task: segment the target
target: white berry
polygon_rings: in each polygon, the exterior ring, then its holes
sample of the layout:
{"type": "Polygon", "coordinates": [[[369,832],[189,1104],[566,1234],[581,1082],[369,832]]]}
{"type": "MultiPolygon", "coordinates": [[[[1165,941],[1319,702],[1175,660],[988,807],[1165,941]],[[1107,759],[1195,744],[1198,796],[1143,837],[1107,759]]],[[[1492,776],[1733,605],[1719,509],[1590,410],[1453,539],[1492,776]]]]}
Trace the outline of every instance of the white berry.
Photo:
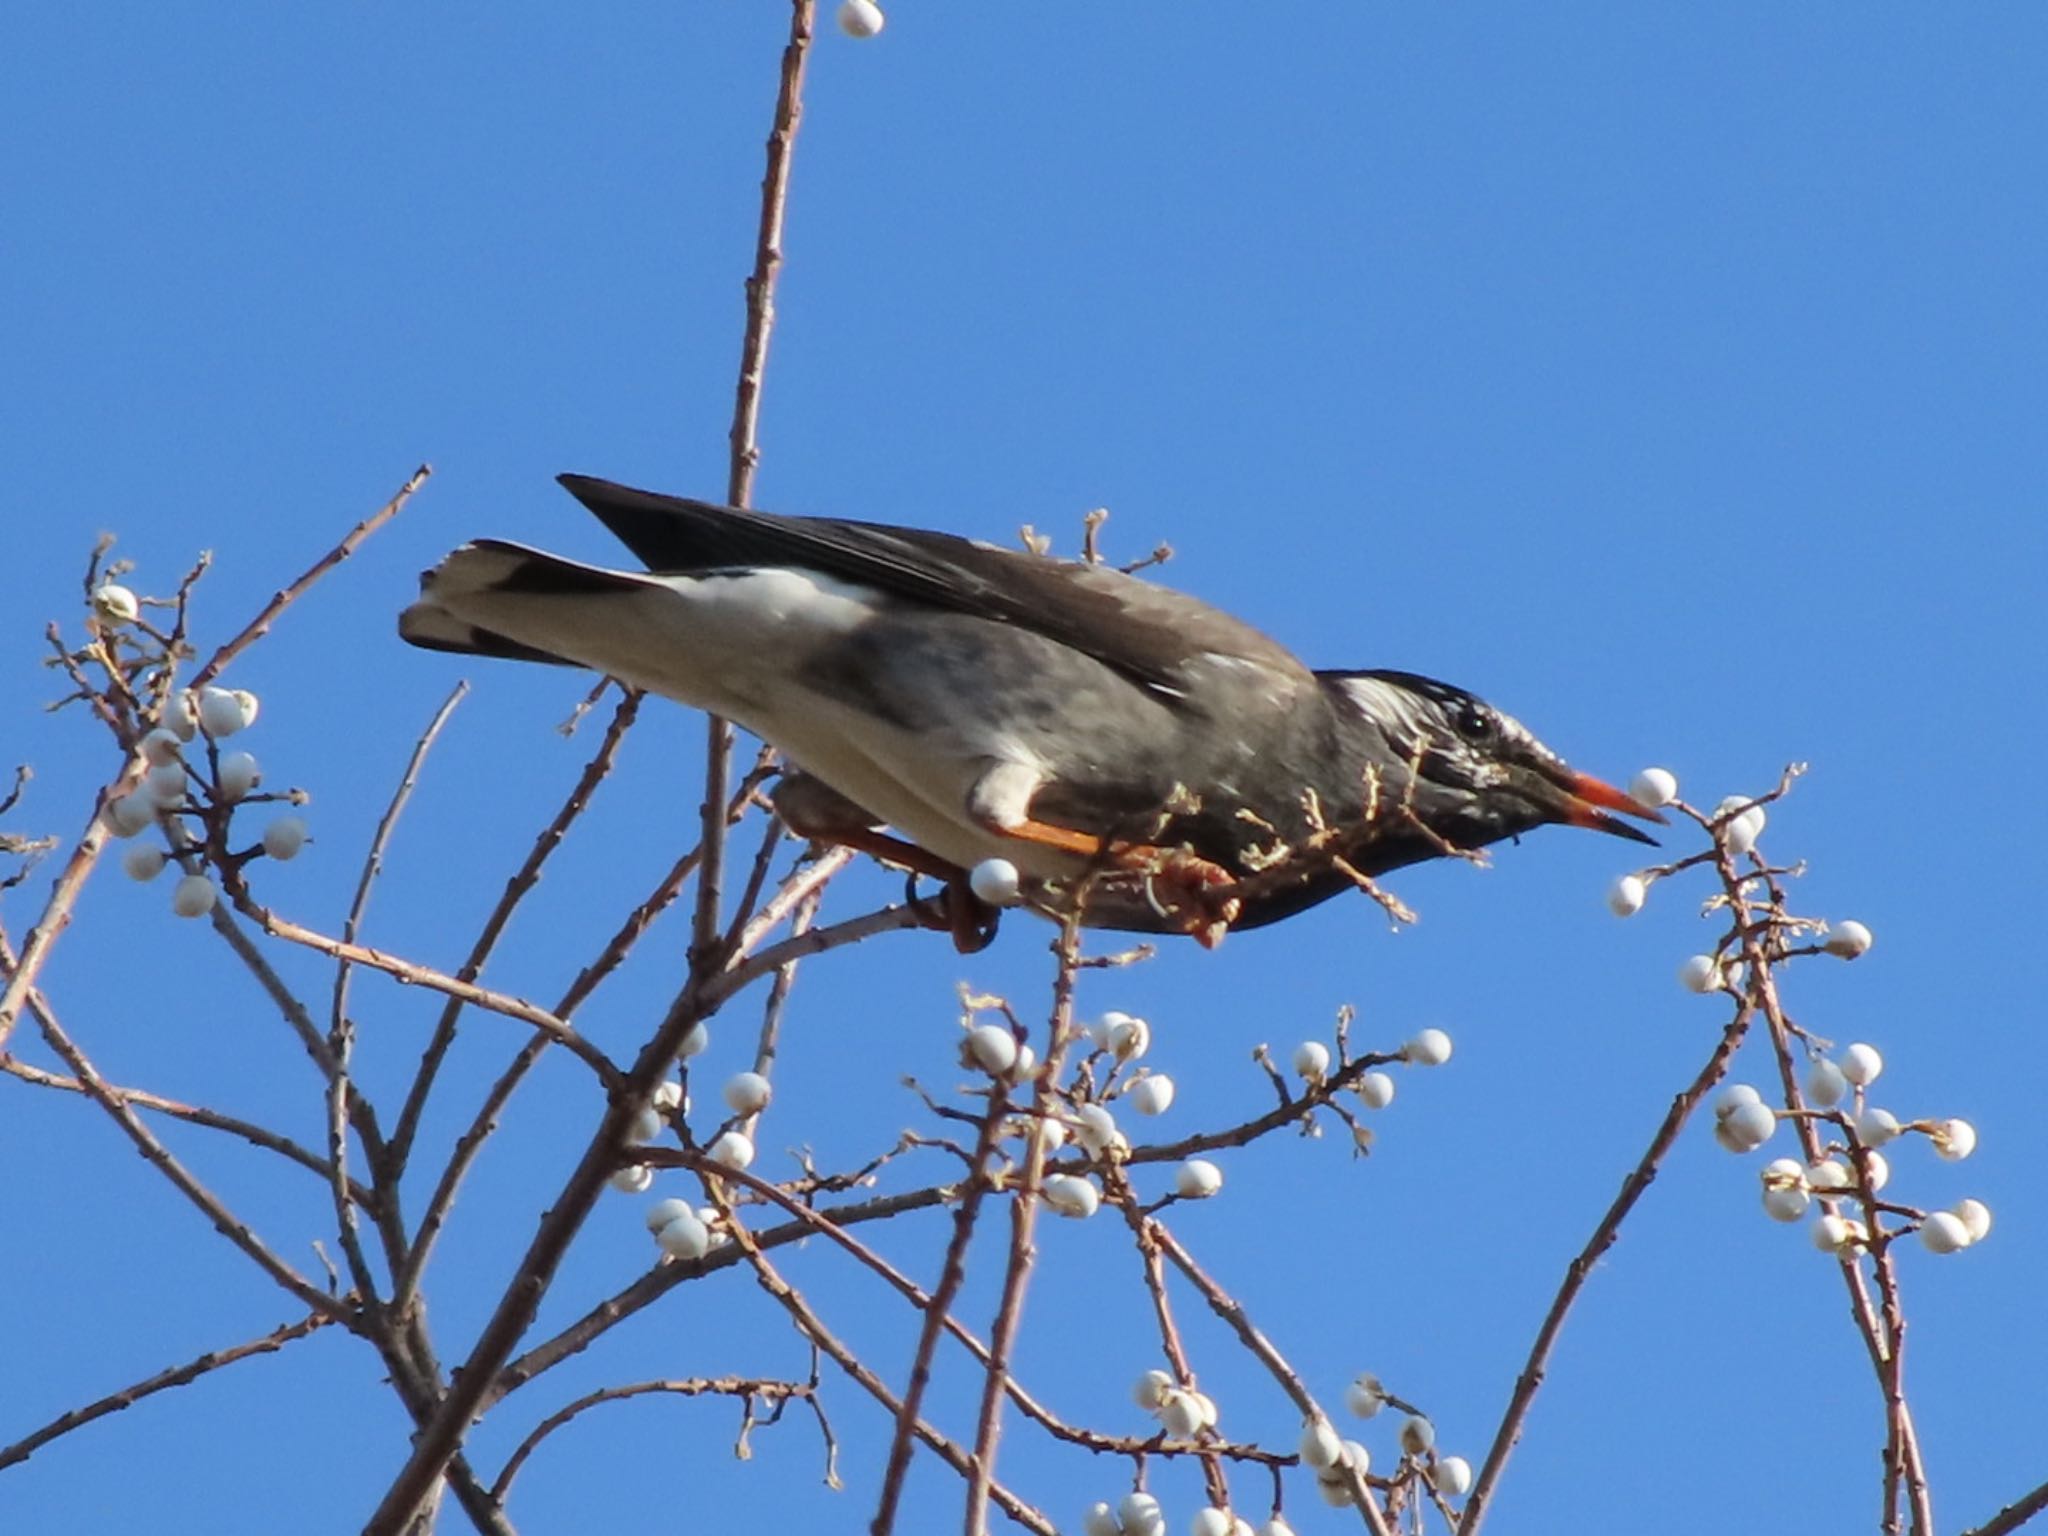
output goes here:
{"type": "Polygon", "coordinates": [[[1846,920],[1832,926],[1823,945],[1827,952],[1846,959],[1857,959],[1871,948],[1874,941],[1870,928],[1858,921],[1846,920]]]}
{"type": "Polygon", "coordinates": [[[1210,1506],[1199,1510],[1190,1522],[1190,1536],[1231,1536],[1233,1517],[1225,1510],[1210,1506]]]}
{"type": "Polygon", "coordinates": [[[635,1194],[645,1192],[653,1183],[653,1169],[643,1164],[632,1164],[621,1167],[612,1174],[609,1181],[614,1189],[624,1193],[635,1194]]]}
{"type": "Polygon", "coordinates": [[[628,1144],[638,1145],[653,1141],[661,1134],[665,1123],[660,1113],[650,1106],[642,1106],[627,1125],[624,1135],[628,1144]]]}
{"type": "Polygon", "coordinates": [[[836,13],[837,24],[845,35],[858,39],[868,39],[877,36],[885,26],[886,18],[880,7],[871,0],[843,0],[836,13]]]}
{"type": "Polygon", "coordinates": [[[145,883],[154,880],[162,871],[168,859],[163,849],[153,844],[138,843],[132,845],[124,852],[121,862],[122,869],[131,879],[145,883]]]}
{"type": "Polygon", "coordinates": [[[1643,880],[1634,874],[1619,877],[1610,888],[1607,898],[1609,909],[1618,917],[1626,918],[1641,910],[1646,900],[1647,888],[1643,880]]]}
{"type": "Polygon", "coordinates": [[[1170,1389],[1164,1394],[1158,1412],[1161,1423],[1168,1432],[1177,1438],[1188,1439],[1198,1434],[1204,1426],[1201,1410],[1192,1393],[1176,1387],[1170,1389]]]}
{"type": "Polygon", "coordinates": [[[1858,1087],[1867,1087],[1878,1079],[1884,1068],[1883,1058],[1875,1047],[1861,1042],[1849,1045],[1843,1052],[1840,1066],[1842,1074],[1848,1082],[1858,1087]]]}
{"type": "Polygon", "coordinates": [[[1453,1455],[1439,1458],[1435,1463],[1434,1476],[1437,1488],[1448,1497],[1461,1497],[1471,1489],[1473,1481],[1473,1470],[1467,1458],[1453,1455]]]}
{"type": "Polygon", "coordinates": [[[1878,1147],[1888,1143],[1901,1134],[1901,1126],[1895,1116],[1887,1110],[1873,1107],[1865,1110],[1854,1122],[1858,1137],[1868,1147],[1878,1147]]]}
{"type": "Polygon", "coordinates": [[[1762,1095],[1754,1086],[1744,1083],[1731,1083],[1722,1088],[1716,1097],[1714,1105],[1715,1115],[1724,1117],[1741,1106],[1762,1103],[1762,1095]]]}
{"type": "Polygon", "coordinates": [[[703,1257],[712,1247],[711,1233],[694,1211],[689,1211],[675,1217],[657,1232],[657,1242],[664,1253],[678,1259],[691,1260],[703,1257]]]}
{"type": "Polygon", "coordinates": [[[679,1060],[687,1060],[700,1054],[709,1048],[710,1040],[710,1030],[705,1022],[700,1021],[693,1024],[678,1044],[676,1053],[679,1060]]]}
{"type": "Polygon", "coordinates": [[[1392,1076],[1382,1071],[1371,1071],[1362,1075],[1355,1087],[1354,1092],[1366,1108],[1372,1110],[1383,1110],[1392,1103],[1396,1093],[1396,1083],[1392,1076]]]}
{"type": "Polygon", "coordinates": [[[710,1161],[733,1170],[743,1170],[750,1166],[757,1154],[752,1137],[738,1130],[729,1130],[720,1134],[711,1145],[706,1154],[710,1161]]]}
{"type": "Polygon", "coordinates": [[[1345,1507],[1353,1503],[1350,1487],[1341,1472],[1319,1473],[1316,1479],[1317,1490],[1324,1503],[1332,1507],[1345,1507]]]}
{"type": "Polygon", "coordinates": [[[160,720],[161,725],[171,730],[185,742],[193,741],[198,733],[197,699],[190,691],[181,691],[166,701],[160,720]]]}
{"type": "Polygon", "coordinates": [[[1413,1456],[1419,1456],[1431,1449],[1435,1441],[1435,1432],[1432,1422],[1422,1415],[1412,1415],[1402,1422],[1399,1433],[1399,1440],[1404,1453],[1413,1456]]]}
{"type": "Polygon", "coordinates": [[[1305,1080],[1311,1082],[1320,1082],[1327,1074],[1331,1059],[1330,1051],[1323,1043],[1311,1040],[1302,1042],[1294,1050],[1292,1060],[1293,1070],[1305,1080]]]}
{"type": "Polygon", "coordinates": [[[1866,1148],[1863,1155],[1865,1166],[1867,1188],[1873,1193],[1880,1191],[1890,1182],[1890,1164],[1882,1152],[1866,1148]]]}
{"type": "Polygon", "coordinates": [[[260,769],[256,758],[245,750],[220,754],[218,769],[218,788],[222,797],[229,800],[239,800],[248,794],[261,780],[260,769]]]}
{"type": "Polygon", "coordinates": [[[181,763],[175,762],[148,769],[143,776],[141,792],[156,808],[171,808],[182,805],[187,797],[187,782],[186,771],[181,763]]]}
{"type": "Polygon", "coordinates": [[[1174,1378],[1166,1371],[1155,1368],[1147,1371],[1137,1380],[1132,1389],[1132,1399],[1138,1406],[1149,1412],[1156,1412],[1164,1403],[1167,1393],[1175,1388],[1174,1378]]]}
{"type": "Polygon", "coordinates": [[[1403,1046],[1403,1057],[1412,1064],[1428,1067],[1442,1065],[1451,1058],[1453,1047],[1451,1037],[1441,1029],[1432,1027],[1421,1030],[1403,1046]]]}
{"type": "Polygon", "coordinates": [[[1107,1050],[1113,1032],[1119,1024],[1130,1020],[1133,1016],[1118,1010],[1106,1010],[1097,1022],[1088,1028],[1088,1036],[1097,1047],[1107,1050]]]}
{"type": "Polygon", "coordinates": [[[1151,1037],[1150,1025],[1142,1018],[1121,1014],[1108,1028],[1105,1044],[1109,1050],[1121,1060],[1132,1060],[1143,1056],[1149,1048],[1151,1037]]]}
{"type": "Polygon", "coordinates": [[[1958,1216],[1946,1211],[1937,1211],[1926,1217],[1919,1230],[1920,1239],[1924,1247],[1938,1255],[1956,1252],[1969,1245],[1972,1239],[1968,1227],[1958,1216]]]}
{"type": "Polygon", "coordinates": [[[654,1202],[647,1210],[643,1219],[650,1234],[659,1233],[661,1229],[680,1216],[696,1216],[695,1208],[684,1200],[672,1197],[654,1202]]]}
{"type": "Polygon", "coordinates": [[[246,722],[242,703],[233,693],[225,689],[209,687],[198,694],[197,711],[199,726],[207,735],[216,739],[227,737],[241,730],[246,722]]]}
{"type": "Polygon", "coordinates": [[[1834,1192],[1848,1189],[1854,1181],[1850,1172],[1839,1160],[1827,1159],[1811,1166],[1806,1176],[1811,1189],[1822,1192],[1834,1192]]]}
{"type": "Polygon", "coordinates": [[[963,1065],[978,1069],[998,1077],[1007,1075],[1016,1065],[1019,1044],[1009,1028],[992,1024],[976,1025],[967,1032],[962,1051],[963,1065]]]}
{"type": "Polygon", "coordinates": [[[1139,1114],[1154,1116],[1164,1113],[1172,1104],[1175,1094],[1175,1084],[1171,1078],[1163,1074],[1153,1073],[1141,1078],[1130,1087],[1127,1097],[1133,1109],[1139,1114]]]}
{"type": "MultiPolygon", "coordinates": [[[[1747,853],[1753,848],[1766,823],[1766,813],[1761,805],[1749,805],[1726,823],[1724,835],[1729,850],[1736,854],[1747,853]]],[[[1738,808],[1748,805],[1748,797],[1730,796],[1721,801],[1714,812],[1716,819],[1728,816],[1738,808]]]]}
{"type": "Polygon", "coordinates": [[[307,838],[307,823],[300,817],[287,815],[275,819],[265,827],[262,837],[262,845],[267,855],[277,860],[290,860],[300,852],[307,838]]]}
{"type": "Polygon", "coordinates": [[[1849,1087],[1847,1076],[1837,1064],[1826,1058],[1818,1058],[1810,1064],[1805,1081],[1805,1093],[1810,1103],[1819,1108],[1830,1108],[1841,1102],[1847,1095],[1849,1087]]]}
{"type": "Polygon", "coordinates": [[[724,1101],[733,1112],[743,1116],[757,1114],[771,1101],[773,1091],[770,1082],[761,1074],[751,1071],[742,1071],[728,1079],[721,1090],[724,1101]]]}
{"type": "Polygon", "coordinates": [[[995,907],[1013,907],[1021,898],[1021,876],[1016,864],[1005,858],[988,858],[975,865],[969,873],[968,881],[970,890],[982,902],[995,907]]]}
{"type": "Polygon", "coordinates": [[[140,603],[135,593],[127,587],[113,582],[105,582],[91,592],[91,601],[95,614],[105,623],[114,625],[134,622],[140,616],[140,603]]]}
{"type": "Polygon", "coordinates": [[[1193,1199],[1207,1198],[1216,1194],[1223,1185],[1223,1174],[1216,1164],[1206,1159],[1190,1158],[1178,1166],[1175,1177],[1175,1190],[1182,1198],[1193,1199]]]}
{"type": "Polygon", "coordinates": [[[1114,1510],[1107,1502],[1097,1501],[1084,1512],[1082,1527],[1084,1536],[1122,1536],[1123,1530],[1114,1510]]]}
{"type": "Polygon", "coordinates": [[[1951,1209],[1968,1231],[1973,1242],[1983,1240],[1991,1229],[1992,1219],[1988,1206],[1982,1201],[1972,1198],[1966,1198],[1957,1202],[1951,1209]]]}
{"type": "Polygon", "coordinates": [[[1768,1105],[1759,1102],[1739,1104],[1721,1119],[1730,1140],[1740,1143],[1743,1150],[1754,1150],[1772,1137],[1777,1125],[1777,1117],[1768,1105]]]}
{"type": "Polygon", "coordinates": [[[1282,1516],[1274,1515],[1258,1528],[1253,1536],[1296,1536],[1293,1528],[1282,1516]]]}
{"type": "Polygon", "coordinates": [[[1099,1155],[1114,1146],[1121,1138],[1112,1113],[1107,1107],[1099,1104],[1084,1104],[1075,1111],[1075,1136],[1089,1152],[1099,1155]]]}
{"type": "Polygon", "coordinates": [[[217,890],[211,880],[203,874],[191,874],[182,878],[173,889],[172,908],[175,915],[188,918],[204,916],[214,908],[217,898],[217,890]]]}
{"type": "Polygon", "coordinates": [[[1087,1179],[1074,1175],[1054,1174],[1046,1177],[1042,1186],[1043,1199],[1060,1215],[1077,1219],[1084,1219],[1093,1215],[1099,1207],[1100,1195],[1094,1184],[1087,1179]]]}
{"type": "Polygon", "coordinates": [[[145,761],[152,766],[162,766],[179,761],[184,742],[175,731],[159,726],[146,733],[139,743],[139,749],[145,761]]]}
{"type": "Polygon", "coordinates": [[[1681,966],[1677,974],[1680,984],[1692,992],[1703,994],[1710,993],[1720,989],[1722,982],[1720,966],[1713,955],[1699,954],[1688,958],[1681,966]]]}
{"type": "Polygon", "coordinates": [[[1379,1378],[1371,1373],[1364,1373],[1355,1378],[1346,1390],[1346,1403],[1352,1413],[1361,1418],[1371,1418],[1377,1415],[1385,1405],[1386,1396],[1379,1378]]]}
{"type": "Polygon", "coordinates": [[[1805,1188],[1794,1186],[1766,1188],[1763,1192],[1762,1201],[1765,1212],[1773,1220],[1789,1223],[1802,1219],[1811,1205],[1811,1196],[1805,1188]]]}
{"type": "Polygon", "coordinates": [[[1667,805],[1677,798],[1678,782],[1674,774],[1661,767],[1649,767],[1636,774],[1630,783],[1629,790],[1631,797],[1643,806],[1654,809],[1667,805]]]}
{"type": "Polygon", "coordinates": [[[1342,1453],[1342,1442],[1328,1418],[1318,1415],[1306,1423],[1300,1442],[1300,1456],[1305,1465],[1318,1470],[1335,1466],[1339,1463],[1342,1453]]]}
{"type": "Polygon", "coordinates": [[[1158,1500],[1149,1494],[1141,1492],[1133,1492],[1124,1496],[1118,1505],[1117,1515],[1122,1532],[1127,1536],[1164,1536],[1165,1520],[1158,1500]]]}
{"type": "Polygon", "coordinates": [[[1858,1248],[1867,1241],[1867,1231],[1860,1222],[1831,1213],[1821,1216],[1811,1229],[1815,1246],[1825,1252],[1838,1254],[1858,1248]]]}
{"type": "Polygon", "coordinates": [[[131,793],[109,803],[102,813],[102,819],[111,834],[119,838],[133,837],[156,820],[157,803],[144,785],[131,793]]]}
{"type": "Polygon", "coordinates": [[[1971,1155],[1977,1145],[1977,1132],[1971,1123],[1962,1119],[1953,1118],[1937,1122],[1932,1138],[1936,1154],[1945,1160],[1959,1161],[1971,1155]]]}

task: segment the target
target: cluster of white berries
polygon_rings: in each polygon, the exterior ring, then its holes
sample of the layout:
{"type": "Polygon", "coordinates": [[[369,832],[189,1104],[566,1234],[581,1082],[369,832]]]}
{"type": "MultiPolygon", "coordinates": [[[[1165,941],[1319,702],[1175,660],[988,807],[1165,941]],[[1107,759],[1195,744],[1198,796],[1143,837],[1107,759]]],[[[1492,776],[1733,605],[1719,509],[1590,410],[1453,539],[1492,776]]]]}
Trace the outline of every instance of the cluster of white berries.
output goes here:
{"type": "MultiPolygon", "coordinates": [[[[1115,1506],[1099,1500],[1084,1512],[1081,1527],[1086,1536],[1164,1536],[1167,1529],[1164,1512],[1157,1498],[1141,1490],[1125,1495],[1115,1506]]],[[[1248,1520],[1226,1509],[1209,1506],[1198,1511],[1189,1523],[1190,1536],[1293,1536],[1292,1528],[1277,1514],[1255,1529],[1248,1520]]]]}
{"type": "MultiPolygon", "coordinates": [[[[1432,1067],[1447,1063],[1453,1052],[1453,1041],[1447,1032],[1434,1026],[1417,1031],[1401,1048],[1398,1058],[1410,1065],[1432,1067]]],[[[1312,1039],[1296,1045],[1290,1061],[1295,1073],[1311,1086],[1319,1086],[1329,1081],[1333,1057],[1328,1045],[1312,1039]]],[[[1395,1098],[1396,1084],[1392,1074],[1373,1069],[1360,1074],[1349,1088],[1366,1110],[1378,1111],[1388,1108],[1395,1098]]],[[[1354,1123],[1352,1132],[1359,1148],[1370,1148],[1375,1136],[1369,1127],[1354,1123]]]]}
{"type": "Polygon", "coordinates": [[[882,31],[886,23],[886,17],[880,6],[872,0],[843,0],[836,12],[837,23],[843,33],[850,37],[861,39],[873,38],[882,31]]]}
{"type": "MultiPolygon", "coordinates": [[[[227,806],[247,798],[262,781],[257,759],[246,750],[221,751],[218,744],[254,723],[261,705],[249,691],[211,687],[174,694],[166,703],[159,722],[137,743],[144,770],[132,790],[105,806],[101,819],[113,837],[134,838],[165,816],[193,808],[193,785],[216,805],[227,806]],[[203,737],[207,744],[204,761],[196,767],[186,762],[186,750],[203,737]]],[[[219,894],[210,876],[196,871],[182,876],[173,891],[172,910],[180,917],[202,917],[214,908],[219,894]]],[[[262,852],[283,861],[297,856],[307,840],[306,822],[295,814],[274,818],[261,833],[262,852]]],[[[122,870],[138,882],[154,881],[170,860],[164,846],[137,842],[122,854],[122,870]]],[[[127,589],[108,585],[95,590],[94,603],[103,616],[110,605],[119,609],[121,596],[134,601],[127,589]]]]}
{"type": "MultiPolygon", "coordinates": [[[[1804,1083],[1805,1097],[1813,1107],[1827,1112],[1850,1139],[1847,1157],[1827,1156],[1809,1166],[1792,1157],[1775,1159],[1762,1170],[1762,1202],[1767,1215],[1786,1224],[1804,1219],[1817,1196],[1824,1206],[1811,1231],[1816,1247],[1835,1254],[1861,1252],[1872,1236],[1863,1221],[1832,1208],[1836,1199],[1858,1191],[1874,1196],[1891,1181],[1890,1161],[1879,1149],[1912,1132],[1925,1135],[1940,1159],[1959,1162],[1974,1152],[1978,1137],[1973,1123],[1957,1118],[1900,1121],[1892,1111],[1867,1103],[1866,1091],[1884,1071],[1883,1055],[1874,1047],[1861,1042],[1848,1045],[1837,1058],[1818,1056],[1809,1064],[1804,1083]]],[[[1715,1139],[1732,1152],[1747,1153],[1771,1139],[1778,1117],[1755,1088],[1733,1083],[1716,1098],[1715,1139]]],[[[1934,1253],[1951,1254],[1985,1237],[1992,1219],[1984,1202],[1966,1198],[1948,1210],[1929,1213],[1918,1227],[1922,1244],[1934,1253]]]]}
{"type": "Polygon", "coordinates": [[[1206,1394],[1177,1382],[1173,1376],[1164,1370],[1152,1369],[1142,1374],[1131,1391],[1135,1403],[1158,1419],[1169,1434],[1179,1439],[1196,1439],[1205,1431],[1214,1429],[1221,1418],[1216,1403],[1206,1394]]]}
{"type": "MultiPolygon", "coordinates": [[[[1073,1142],[1092,1159],[1117,1159],[1129,1154],[1130,1142],[1118,1126],[1111,1101],[1127,1106],[1138,1115],[1157,1116],[1166,1113],[1176,1100],[1176,1084],[1169,1074],[1140,1066],[1120,1082],[1117,1075],[1147,1054],[1152,1042],[1152,1028],[1144,1018],[1109,1009],[1086,1032],[1097,1057],[1107,1057],[1112,1070],[1099,1099],[1078,1104],[1067,1111],[1021,1117],[1010,1124],[1011,1134],[1038,1136],[1049,1153],[1073,1142]]],[[[959,1053],[963,1067],[1001,1081],[1020,1082],[1037,1070],[1037,1056],[1009,1023],[966,1024],[959,1053]]],[[[1039,1195],[1056,1214],[1077,1219],[1089,1218],[1100,1208],[1101,1192],[1094,1180],[1082,1172],[1056,1171],[1045,1176],[1039,1195]]],[[[1210,1198],[1221,1190],[1225,1175],[1216,1163],[1200,1157],[1187,1159],[1175,1168],[1173,1197],[1185,1200],[1210,1198]]]]}
{"type": "MultiPolygon", "coordinates": [[[[1728,796],[1719,803],[1711,819],[1722,828],[1728,849],[1737,854],[1753,851],[1766,823],[1766,810],[1750,797],[1728,796]]],[[[1690,956],[1678,969],[1678,981],[1688,990],[1701,994],[1740,989],[1744,966],[1712,954],[1690,956]]],[[[1617,917],[1628,918],[1643,909],[1654,876],[1639,872],[1620,875],[1608,889],[1607,906],[1617,917]]],[[[1630,796],[1648,808],[1660,808],[1676,800],[1678,780],[1666,769],[1649,767],[1636,775],[1630,784],[1630,796]]],[[[1867,954],[1874,940],[1870,929],[1860,921],[1846,920],[1829,926],[1822,947],[1828,953],[1848,960],[1867,954]]]]}
{"type": "MultiPolygon", "coordinates": [[[[720,1097],[733,1117],[705,1149],[707,1161],[740,1172],[751,1166],[757,1153],[751,1127],[773,1099],[773,1086],[766,1076],[748,1069],[731,1075],[722,1085],[720,1097]]],[[[695,1209],[680,1201],[666,1198],[649,1209],[647,1224],[664,1254],[680,1258],[697,1258],[728,1239],[716,1229],[717,1211],[710,1207],[695,1209]]],[[[682,1084],[671,1079],[657,1084],[649,1100],[628,1123],[623,1139],[630,1146],[643,1145],[656,1139],[674,1118],[690,1114],[690,1099],[682,1084]]],[[[626,1193],[644,1193],[652,1186],[654,1170],[645,1163],[626,1163],[611,1176],[612,1187],[626,1193]]],[[[711,1037],[709,1026],[700,1020],[687,1031],[677,1047],[677,1061],[687,1071],[688,1063],[708,1049],[711,1037]]]]}
{"type": "MultiPolygon", "coordinates": [[[[1333,1508],[1352,1503],[1350,1471],[1355,1470],[1361,1478],[1371,1469],[1370,1451],[1359,1441],[1341,1438],[1327,1419],[1317,1415],[1306,1422],[1299,1447],[1302,1461],[1315,1475],[1319,1495],[1333,1508]]],[[[1396,1437],[1403,1455],[1419,1464],[1425,1463],[1436,1488],[1447,1497],[1462,1497],[1472,1486],[1472,1467],[1464,1457],[1435,1455],[1436,1437],[1433,1422],[1420,1413],[1409,1413],[1400,1424],[1396,1437]]],[[[1361,1419],[1375,1419],[1392,1400],[1379,1378],[1370,1372],[1358,1375],[1345,1389],[1346,1408],[1361,1419]]]]}

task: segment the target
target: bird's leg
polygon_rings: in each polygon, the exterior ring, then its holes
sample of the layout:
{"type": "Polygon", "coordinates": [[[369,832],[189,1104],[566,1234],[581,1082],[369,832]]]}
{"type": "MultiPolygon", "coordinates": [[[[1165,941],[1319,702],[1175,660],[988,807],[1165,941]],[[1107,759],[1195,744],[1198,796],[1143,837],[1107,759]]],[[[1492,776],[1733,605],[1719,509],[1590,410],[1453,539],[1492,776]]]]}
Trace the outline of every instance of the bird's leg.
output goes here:
{"type": "Polygon", "coordinates": [[[907,885],[907,901],[923,926],[949,932],[959,953],[974,953],[986,948],[996,935],[1000,913],[973,895],[964,870],[916,845],[878,831],[879,819],[822,781],[801,772],[788,772],[769,795],[784,824],[799,837],[845,846],[912,872],[907,885]],[[919,873],[945,882],[945,891],[938,908],[915,894],[915,877],[919,873]]]}
{"type": "Polygon", "coordinates": [[[1037,769],[1016,762],[1000,762],[985,771],[968,794],[968,811],[982,826],[1001,835],[1083,857],[1110,869],[1136,874],[1143,880],[1147,899],[1159,913],[1210,949],[1218,946],[1242,905],[1228,890],[1238,882],[1229,871],[1183,847],[1170,847],[1081,831],[1039,820],[1028,814],[1029,801],[1045,781],[1037,769]]]}

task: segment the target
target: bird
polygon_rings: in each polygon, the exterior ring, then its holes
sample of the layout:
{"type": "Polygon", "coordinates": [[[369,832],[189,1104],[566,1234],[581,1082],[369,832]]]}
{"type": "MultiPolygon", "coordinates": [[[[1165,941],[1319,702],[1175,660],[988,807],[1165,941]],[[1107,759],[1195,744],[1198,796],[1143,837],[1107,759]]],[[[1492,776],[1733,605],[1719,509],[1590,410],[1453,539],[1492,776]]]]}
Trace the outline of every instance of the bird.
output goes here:
{"type": "Polygon", "coordinates": [[[1475,851],[1551,823],[1655,843],[1623,817],[1662,822],[1659,812],[1568,764],[1514,717],[1464,689],[1404,670],[1313,670],[1280,642],[1200,599],[1098,562],[1065,560],[931,530],[745,510],[568,473],[557,478],[645,568],[618,570],[491,538],[462,545],[420,577],[420,597],[399,616],[400,637],[425,649],[579,666],[736,722],[779,752],[787,765],[769,797],[792,834],[856,849],[945,884],[943,903],[926,914],[967,952],[994,938],[996,911],[973,894],[968,874],[989,860],[1008,860],[1028,905],[1096,927],[1193,936],[1211,948],[1228,932],[1264,927],[1417,861],[1475,851]]]}

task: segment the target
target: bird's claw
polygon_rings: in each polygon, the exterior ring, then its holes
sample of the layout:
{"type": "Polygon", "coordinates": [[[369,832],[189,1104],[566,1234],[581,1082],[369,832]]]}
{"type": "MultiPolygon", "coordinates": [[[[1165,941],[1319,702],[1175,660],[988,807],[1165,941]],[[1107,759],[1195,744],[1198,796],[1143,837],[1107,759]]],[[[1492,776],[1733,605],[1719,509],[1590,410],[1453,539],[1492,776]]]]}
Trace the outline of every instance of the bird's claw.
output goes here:
{"type": "Polygon", "coordinates": [[[1243,908],[1236,893],[1237,878],[1221,866],[1184,849],[1164,850],[1145,873],[1145,893],[1155,911],[1208,950],[1218,947],[1243,908]]]}
{"type": "Polygon", "coordinates": [[[992,943],[999,929],[1000,912],[974,895],[964,875],[950,878],[937,898],[920,896],[916,889],[916,877],[906,877],[906,902],[921,927],[950,933],[957,953],[976,954],[992,943]]]}

